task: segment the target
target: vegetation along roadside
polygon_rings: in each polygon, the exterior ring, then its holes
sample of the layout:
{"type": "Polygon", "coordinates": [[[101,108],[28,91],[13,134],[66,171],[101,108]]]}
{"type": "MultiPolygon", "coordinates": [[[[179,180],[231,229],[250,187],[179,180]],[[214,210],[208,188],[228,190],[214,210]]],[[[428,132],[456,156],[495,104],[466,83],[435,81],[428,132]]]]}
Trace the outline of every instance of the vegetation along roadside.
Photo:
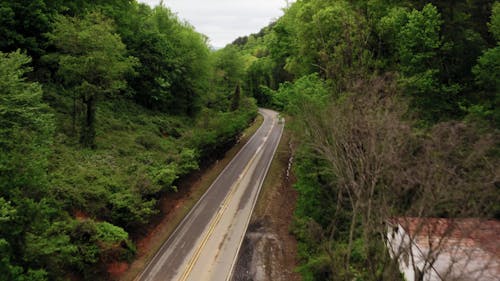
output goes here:
{"type": "Polygon", "coordinates": [[[463,246],[466,240],[484,250],[484,256],[495,256],[498,251],[486,245],[479,237],[485,237],[499,245],[498,227],[500,194],[499,128],[500,74],[499,53],[500,3],[496,1],[377,1],[370,0],[339,1],[302,0],[291,3],[284,11],[284,15],[258,33],[239,38],[224,50],[229,54],[235,54],[248,65],[244,84],[261,106],[273,107],[293,117],[288,123],[297,146],[293,168],[297,181],[294,185],[298,195],[292,231],[298,241],[299,271],[303,280],[422,280],[438,274],[442,280],[489,280],[499,259],[472,258],[471,250],[463,246]],[[417,246],[428,250],[418,253],[412,241],[428,241],[417,246]],[[460,254],[450,255],[451,249],[460,249],[460,254]]]}
{"type": "Polygon", "coordinates": [[[240,134],[257,115],[256,103],[238,88],[239,77],[234,77],[229,63],[210,50],[206,38],[163,6],[153,8],[135,1],[30,1],[0,1],[0,123],[0,280],[109,280],[108,266],[133,261],[138,250],[134,241],[146,233],[150,224],[162,210],[162,198],[176,196],[188,176],[219,158],[238,141],[240,134]]]}
{"type": "MultiPolygon", "coordinates": [[[[286,279],[319,280],[424,280],[435,273],[445,280],[487,280],[495,263],[461,261],[460,257],[474,257],[465,246],[473,245],[485,255],[496,257],[499,249],[483,244],[484,240],[499,241],[500,197],[500,1],[490,0],[299,0],[288,3],[282,16],[257,33],[239,38],[219,51],[210,49],[207,38],[163,5],[152,8],[135,0],[0,0],[0,280],[108,280],[124,265],[146,255],[141,240],[161,219],[177,198],[198,194],[197,173],[222,157],[257,115],[257,106],[279,109],[288,118],[287,127],[293,148],[294,191],[274,183],[263,189],[262,197],[287,206],[280,210],[259,204],[250,232],[263,230],[286,238],[286,269],[298,265],[286,279]],[[459,249],[463,255],[451,255],[449,249],[459,249]],[[427,251],[415,252],[415,244],[427,251]],[[192,180],[196,191],[187,188],[192,180]]],[[[289,155],[281,147],[277,158],[282,166],[289,155]]],[[[173,227],[179,218],[174,211],[167,224],[173,227]]],[[[195,201],[188,198],[178,212],[195,201]]],[[[275,257],[272,253],[262,253],[263,259],[275,257]]],[[[281,174],[282,168],[270,169],[273,174],[281,174]]],[[[269,237],[259,248],[277,239],[269,237]]],[[[162,239],[150,241],[153,249],[162,239]]]]}

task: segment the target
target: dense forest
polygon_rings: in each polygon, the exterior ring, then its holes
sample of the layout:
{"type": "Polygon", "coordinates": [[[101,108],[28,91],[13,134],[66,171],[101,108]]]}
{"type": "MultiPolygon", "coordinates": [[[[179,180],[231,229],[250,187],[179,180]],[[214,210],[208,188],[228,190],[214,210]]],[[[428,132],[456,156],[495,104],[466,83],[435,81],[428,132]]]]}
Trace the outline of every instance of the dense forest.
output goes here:
{"type": "Polygon", "coordinates": [[[112,262],[133,260],[135,253],[134,237],[142,235],[145,227],[158,212],[158,199],[176,191],[178,181],[191,172],[221,156],[257,114],[256,101],[239,94],[240,77],[232,75],[233,58],[210,50],[205,36],[196,32],[192,26],[181,20],[163,5],[153,8],[133,0],[0,0],[0,280],[14,281],[69,280],[107,280],[106,266],[112,262]]]}
{"type": "Polygon", "coordinates": [[[257,114],[257,105],[281,110],[293,135],[295,187],[299,194],[292,231],[298,240],[302,280],[402,280],[384,245],[387,218],[404,216],[423,217],[500,219],[500,109],[500,2],[491,0],[401,0],[297,0],[284,9],[284,15],[257,33],[238,39],[218,52],[210,49],[207,38],[162,5],[152,8],[133,0],[0,0],[0,280],[107,280],[107,264],[133,260],[136,251],[134,241],[158,213],[158,199],[177,191],[179,180],[222,155],[257,114]]]}
{"type": "Polygon", "coordinates": [[[244,87],[261,105],[276,108],[288,115],[296,149],[294,169],[297,180],[295,187],[299,194],[292,231],[299,241],[300,272],[304,280],[403,280],[385,248],[386,220],[396,217],[419,217],[499,219],[500,215],[500,148],[499,143],[500,109],[500,2],[484,0],[433,1],[351,0],[298,0],[286,8],[283,16],[258,33],[239,38],[223,50],[224,54],[242,62],[245,66],[243,73],[244,87]]]}

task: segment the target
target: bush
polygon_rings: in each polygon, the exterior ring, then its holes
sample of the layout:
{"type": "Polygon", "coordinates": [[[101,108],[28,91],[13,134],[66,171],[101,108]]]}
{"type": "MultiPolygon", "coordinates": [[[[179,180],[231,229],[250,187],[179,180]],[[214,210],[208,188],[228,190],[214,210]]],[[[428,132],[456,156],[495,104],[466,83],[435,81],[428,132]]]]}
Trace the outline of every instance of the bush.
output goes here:
{"type": "Polygon", "coordinates": [[[330,95],[329,89],[324,81],[320,79],[317,74],[310,74],[312,75],[305,76],[292,83],[288,82],[281,84],[278,90],[273,95],[272,102],[275,107],[292,115],[298,114],[304,105],[312,106],[317,105],[324,105],[327,101],[330,95]]]}

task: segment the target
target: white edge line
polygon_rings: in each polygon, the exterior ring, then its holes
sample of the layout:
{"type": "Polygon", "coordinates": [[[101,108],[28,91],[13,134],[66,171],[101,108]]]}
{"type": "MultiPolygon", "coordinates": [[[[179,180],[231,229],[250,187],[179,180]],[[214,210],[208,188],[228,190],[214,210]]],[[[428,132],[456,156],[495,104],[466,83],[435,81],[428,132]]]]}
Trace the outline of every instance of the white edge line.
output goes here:
{"type": "MultiPolygon", "coordinates": [[[[285,124],[284,119],[282,123],[283,124],[278,123],[281,127],[281,132],[276,145],[273,151],[273,156],[270,161],[269,161],[265,170],[265,175],[260,182],[259,185],[258,189],[257,194],[253,200],[252,204],[252,208],[249,216],[246,223],[245,231],[241,237],[239,243],[240,245],[232,262],[229,273],[228,278],[227,276],[226,281],[231,281],[238,258],[244,238],[246,235],[247,230],[248,232],[248,227],[250,222],[257,202],[264,182],[268,175],[268,172],[271,165],[276,155],[275,155],[278,148],[280,144],[285,124]]],[[[277,116],[279,122],[280,121],[278,116],[277,116]]]]}
{"type": "Polygon", "coordinates": [[[154,260],[159,256],[168,243],[175,235],[180,229],[191,214],[205,197],[213,187],[215,184],[224,173],[232,164],[238,156],[252,141],[256,137],[258,132],[263,128],[265,122],[265,116],[261,113],[259,108],[258,114],[264,117],[264,120],[262,124],[252,136],[246,143],[231,160],[219,174],[215,180],[212,183],[205,193],[200,198],[177,226],[175,230],[169,236],[158,250],[151,260],[148,263],[148,264],[137,277],[132,280],[136,281],[141,280],[145,272],[149,270],[152,265],[154,260]]]}

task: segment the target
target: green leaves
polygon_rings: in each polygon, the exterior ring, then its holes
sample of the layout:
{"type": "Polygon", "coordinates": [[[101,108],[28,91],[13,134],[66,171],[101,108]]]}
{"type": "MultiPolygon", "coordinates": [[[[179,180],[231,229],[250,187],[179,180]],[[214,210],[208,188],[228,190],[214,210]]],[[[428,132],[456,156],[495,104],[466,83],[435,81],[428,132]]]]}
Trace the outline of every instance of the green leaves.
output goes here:
{"type": "Polygon", "coordinates": [[[428,4],[420,11],[414,10],[408,14],[408,22],[400,29],[398,37],[398,51],[402,66],[403,73],[410,75],[422,72],[431,67],[436,66],[437,52],[441,46],[440,29],[442,22],[440,15],[436,8],[432,4],[428,4]]]}
{"type": "MultiPolygon", "coordinates": [[[[86,280],[106,279],[106,266],[112,262],[132,260],[135,249],[127,234],[149,223],[158,212],[158,198],[168,190],[175,190],[178,179],[198,169],[202,160],[213,159],[226,150],[257,113],[256,104],[242,94],[235,102],[234,112],[224,113],[203,107],[216,90],[211,84],[213,66],[206,38],[163,5],[153,9],[136,1],[123,0],[71,1],[20,0],[16,1],[0,1],[0,280],[16,281],[81,279],[86,280]],[[202,120],[195,117],[203,109],[210,113],[202,120]],[[35,62],[32,74],[31,59],[25,53],[33,55],[35,62]]],[[[227,79],[242,78],[243,74],[229,73],[227,79]]],[[[237,65],[239,71],[244,65],[237,65]]]]}
{"type": "Polygon", "coordinates": [[[72,257],[67,257],[67,265],[71,267],[72,271],[82,274],[86,280],[95,279],[99,272],[102,271],[107,263],[117,260],[127,260],[135,254],[135,248],[132,246],[127,233],[121,228],[106,222],[96,222],[90,219],[86,219],[81,221],[74,220],[69,223],[64,231],[71,239],[71,244],[76,247],[76,254],[72,257]]]}
{"type": "Polygon", "coordinates": [[[473,68],[473,72],[476,78],[476,81],[478,85],[485,89],[492,91],[500,92],[500,46],[497,46],[486,51],[478,60],[478,64],[473,68]]]}
{"type": "MultiPolygon", "coordinates": [[[[57,61],[59,65],[58,74],[69,88],[73,90],[81,99],[85,109],[85,117],[82,123],[81,134],[81,143],[88,147],[95,148],[95,110],[97,98],[103,96],[111,96],[126,88],[125,75],[132,73],[137,61],[134,57],[126,57],[126,47],[122,42],[120,36],[114,33],[114,28],[112,22],[97,12],[93,12],[82,18],[58,16],[55,21],[53,31],[47,35],[49,42],[55,46],[59,52],[51,55],[46,59],[57,61]]],[[[76,111],[72,117],[76,120],[76,111]]],[[[76,94],[74,98],[76,104],[76,94]]]]}
{"type": "Polygon", "coordinates": [[[21,0],[17,1],[2,1],[0,4],[0,51],[7,52],[11,52],[21,48],[36,59],[45,53],[45,45],[46,41],[42,35],[50,30],[50,20],[58,11],[58,7],[44,0],[21,0]]]}
{"type": "Polygon", "coordinates": [[[469,116],[473,118],[478,116],[484,120],[493,120],[493,122],[498,128],[500,125],[500,112],[499,108],[500,102],[500,24],[500,2],[495,2],[492,10],[491,23],[488,24],[490,31],[497,41],[496,46],[487,50],[478,58],[477,63],[472,70],[475,77],[476,84],[482,91],[481,104],[476,105],[468,108],[469,116]]]}
{"type": "MultiPolygon", "coordinates": [[[[96,88],[89,94],[94,94],[107,93],[112,94],[122,89],[126,86],[124,75],[131,72],[133,68],[137,63],[136,59],[125,56],[126,52],[126,47],[122,42],[120,37],[116,32],[111,21],[98,13],[90,13],[82,19],[60,16],[56,18],[53,31],[47,35],[49,42],[58,48],[59,52],[57,56],[59,63],[58,75],[70,86],[81,86],[83,81],[96,88]]],[[[83,87],[84,90],[89,87],[83,87]]]]}
{"type": "Polygon", "coordinates": [[[496,40],[500,42],[500,2],[496,1],[493,6],[492,10],[491,21],[488,25],[490,31],[493,35],[496,40]]]}
{"type": "MultiPolygon", "coordinates": [[[[218,86],[217,91],[222,95],[219,99],[227,99],[231,95],[238,84],[243,80],[245,73],[245,64],[243,56],[235,46],[230,45],[214,53],[214,61],[215,75],[214,79],[218,86]]],[[[230,106],[227,104],[220,110],[228,110],[230,106]]]]}
{"type": "Polygon", "coordinates": [[[436,122],[443,118],[448,118],[459,112],[457,98],[463,86],[452,81],[443,81],[443,72],[447,70],[441,55],[453,46],[444,43],[441,34],[442,18],[436,7],[428,3],[421,11],[415,9],[406,13],[401,9],[393,9],[390,15],[382,19],[382,23],[391,27],[391,31],[397,32],[395,37],[396,55],[399,62],[397,66],[402,75],[400,81],[411,100],[413,111],[419,114],[420,118],[429,122],[436,122]],[[396,26],[403,23],[401,27],[396,26]]]}
{"type": "Polygon", "coordinates": [[[340,88],[344,87],[347,78],[363,70],[369,63],[369,56],[365,51],[368,33],[365,27],[365,20],[357,14],[351,5],[345,1],[337,1],[330,3],[323,1],[308,1],[297,7],[296,19],[293,23],[298,38],[297,43],[298,53],[294,53],[289,59],[287,68],[299,76],[313,72],[319,73],[321,77],[336,81],[340,88]]]}
{"type": "Polygon", "coordinates": [[[18,196],[32,196],[39,195],[45,183],[45,177],[49,147],[52,139],[53,125],[53,120],[48,108],[42,101],[42,90],[39,84],[25,81],[24,75],[31,69],[25,65],[30,62],[30,58],[18,51],[10,54],[0,53],[0,179],[0,196],[6,196],[7,199],[18,198],[18,196]]]}
{"type": "Polygon", "coordinates": [[[128,239],[128,233],[123,230],[122,228],[118,227],[106,222],[102,222],[96,224],[97,231],[96,238],[97,239],[102,242],[110,244],[115,244],[119,243],[128,239]]]}
{"type": "Polygon", "coordinates": [[[323,80],[319,78],[317,74],[312,74],[298,79],[293,83],[286,82],[280,85],[279,90],[272,95],[273,104],[290,115],[295,115],[306,110],[311,107],[319,108],[325,105],[331,95],[328,88],[323,80]]]}
{"type": "Polygon", "coordinates": [[[156,183],[162,186],[166,189],[171,189],[175,191],[178,189],[173,185],[173,184],[176,179],[178,179],[178,169],[176,164],[167,164],[169,165],[164,164],[153,172],[153,177],[156,183]]]}
{"type": "Polygon", "coordinates": [[[205,37],[195,31],[193,27],[181,21],[166,6],[158,6],[154,9],[138,7],[132,13],[136,20],[120,28],[124,40],[128,46],[130,53],[137,57],[142,64],[138,67],[138,76],[129,79],[134,91],[134,98],[141,104],[151,109],[159,110],[170,114],[187,115],[193,116],[198,110],[200,98],[207,92],[210,71],[209,52],[205,37]],[[130,30],[136,30],[132,34],[130,30]]]}
{"type": "Polygon", "coordinates": [[[2,197],[0,197],[0,226],[5,227],[4,224],[8,223],[13,220],[15,215],[16,215],[16,209],[8,202],[2,197]]]}
{"type": "Polygon", "coordinates": [[[491,22],[488,24],[490,31],[497,41],[497,45],[494,47],[484,52],[482,56],[478,60],[478,64],[474,67],[473,72],[476,78],[476,84],[488,91],[497,91],[497,96],[500,91],[500,2],[495,2],[492,9],[491,22]]]}

